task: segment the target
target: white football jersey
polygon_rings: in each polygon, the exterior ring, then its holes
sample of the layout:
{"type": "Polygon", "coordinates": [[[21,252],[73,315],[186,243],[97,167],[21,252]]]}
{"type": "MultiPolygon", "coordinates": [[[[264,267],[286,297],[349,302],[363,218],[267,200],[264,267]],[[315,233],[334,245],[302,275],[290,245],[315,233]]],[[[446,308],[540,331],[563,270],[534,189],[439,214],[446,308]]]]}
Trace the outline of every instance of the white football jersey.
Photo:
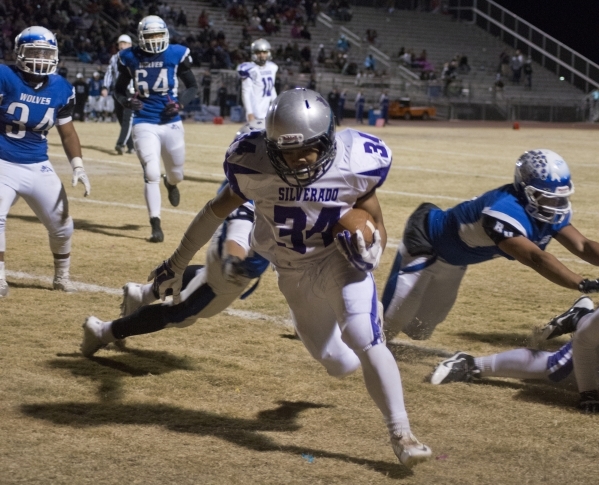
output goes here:
{"type": "Polygon", "coordinates": [[[253,114],[256,119],[264,119],[266,115],[271,101],[275,99],[277,95],[274,84],[278,67],[274,62],[267,61],[264,66],[259,66],[253,62],[246,62],[239,65],[237,70],[242,82],[242,98],[246,114],[253,114]]]}
{"type": "Polygon", "coordinates": [[[254,132],[238,137],[229,148],[225,161],[225,170],[231,188],[239,195],[248,200],[254,200],[256,217],[252,235],[252,248],[278,267],[295,268],[302,264],[317,262],[332,252],[336,251],[332,229],[341,216],[351,209],[357,201],[370,193],[384,182],[391,165],[392,153],[383,141],[373,136],[350,128],[336,134],[336,154],[334,162],[323,176],[305,188],[297,188],[287,185],[276,173],[267,155],[264,132],[254,132]]]}

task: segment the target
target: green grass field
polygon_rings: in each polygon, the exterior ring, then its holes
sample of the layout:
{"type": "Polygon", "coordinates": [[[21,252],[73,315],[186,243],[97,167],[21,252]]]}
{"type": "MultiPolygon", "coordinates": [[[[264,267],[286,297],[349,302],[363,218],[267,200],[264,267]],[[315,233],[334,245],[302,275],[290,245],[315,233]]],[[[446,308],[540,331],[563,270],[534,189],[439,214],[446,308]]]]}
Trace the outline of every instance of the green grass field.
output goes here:
{"type": "MultiPolygon", "coordinates": [[[[599,417],[579,414],[574,408],[578,395],[574,390],[504,379],[436,387],[425,380],[440,358],[428,350],[465,351],[479,355],[531,344],[531,331],[570,305],[578,293],[557,287],[518,263],[498,260],[469,268],[453,311],[428,342],[409,342],[404,335],[392,346],[403,378],[405,399],[414,433],[433,449],[433,459],[409,471],[397,463],[379,412],[368,396],[359,373],[340,381],[330,377],[308,354],[289,327],[289,313],[271,272],[265,274],[257,292],[218,316],[188,328],[129,338],[125,350],[102,349],[93,360],[79,355],[83,320],[92,314],[106,320],[119,316],[120,287],[129,280],[143,282],[152,268],[173,251],[193,216],[215,193],[222,180],[223,154],[239,125],[186,124],[187,161],[179,208],[170,208],[163,186],[163,245],[145,242],[150,232],[143,194],[143,178],[136,155],[115,156],[116,123],[77,124],[93,190],[85,200],[82,187],[70,187],[70,170],[55,130],[49,136],[51,159],[66,187],[75,224],[71,276],[81,290],[74,295],[50,291],[53,266],[45,230],[22,199],[12,208],[7,221],[6,270],[11,293],[0,304],[0,484],[268,484],[391,483],[414,484],[595,484],[599,467],[599,417]]],[[[515,160],[527,149],[548,148],[560,153],[570,165],[576,190],[573,199],[575,226],[592,239],[599,239],[597,136],[595,130],[522,124],[519,131],[509,125],[469,126],[458,123],[396,123],[384,128],[363,128],[385,140],[395,155],[388,181],[378,190],[390,242],[375,276],[381,292],[409,213],[424,200],[445,208],[512,180],[515,160]]],[[[548,248],[577,273],[596,278],[599,270],[577,259],[553,241],[548,248]]],[[[549,346],[554,349],[567,340],[563,337],[549,346]]],[[[194,262],[202,263],[203,250],[194,262]]]]}

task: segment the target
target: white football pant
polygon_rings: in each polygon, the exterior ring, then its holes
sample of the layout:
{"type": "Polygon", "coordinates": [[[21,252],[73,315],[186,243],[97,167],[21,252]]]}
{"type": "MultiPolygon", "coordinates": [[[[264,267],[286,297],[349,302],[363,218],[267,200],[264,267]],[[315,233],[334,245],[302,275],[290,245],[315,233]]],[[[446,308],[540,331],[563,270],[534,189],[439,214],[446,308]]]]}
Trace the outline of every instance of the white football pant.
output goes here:
{"type": "Polygon", "coordinates": [[[466,271],[466,266],[459,266],[451,265],[440,259],[427,266],[427,261],[432,256],[410,256],[401,242],[397,256],[401,261],[399,273],[392,274],[389,279],[396,277],[395,286],[385,292],[392,290],[392,295],[389,303],[383,299],[386,308],[384,317],[386,334],[389,339],[393,338],[401,331],[413,339],[422,340],[430,338],[437,325],[444,321],[456,300],[461,281],[466,271]],[[421,270],[416,269],[422,266],[426,266],[421,270]]]}
{"type": "Polygon", "coordinates": [[[70,253],[71,247],[71,237],[73,233],[73,221],[69,214],[67,196],[61,181],[54,171],[52,164],[48,161],[29,164],[18,164],[0,160],[0,252],[6,252],[6,244],[5,229],[7,216],[10,208],[17,200],[19,196],[23,198],[48,231],[50,248],[52,253],[61,255],[70,253]]]}
{"type": "Polygon", "coordinates": [[[172,185],[180,183],[184,177],[185,146],[183,125],[181,121],[160,125],[145,123],[133,124],[132,135],[135,149],[144,172],[145,186],[144,193],[150,218],[155,217],[160,217],[161,207],[160,182],[161,178],[160,163],[161,155],[164,165],[167,182],[172,185]]]}

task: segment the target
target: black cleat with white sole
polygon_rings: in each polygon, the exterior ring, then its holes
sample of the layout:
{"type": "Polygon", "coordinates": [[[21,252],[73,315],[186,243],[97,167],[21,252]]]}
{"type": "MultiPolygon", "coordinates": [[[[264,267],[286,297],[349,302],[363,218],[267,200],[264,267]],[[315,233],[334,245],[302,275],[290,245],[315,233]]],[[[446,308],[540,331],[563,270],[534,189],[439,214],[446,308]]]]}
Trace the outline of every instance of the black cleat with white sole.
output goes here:
{"type": "Polygon", "coordinates": [[[475,378],[480,378],[480,369],[475,365],[473,356],[463,352],[457,352],[456,354],[440,363],[433,372],[430,380],[432,384],[436,385],[454,382],[470,382],[475,378]]]}

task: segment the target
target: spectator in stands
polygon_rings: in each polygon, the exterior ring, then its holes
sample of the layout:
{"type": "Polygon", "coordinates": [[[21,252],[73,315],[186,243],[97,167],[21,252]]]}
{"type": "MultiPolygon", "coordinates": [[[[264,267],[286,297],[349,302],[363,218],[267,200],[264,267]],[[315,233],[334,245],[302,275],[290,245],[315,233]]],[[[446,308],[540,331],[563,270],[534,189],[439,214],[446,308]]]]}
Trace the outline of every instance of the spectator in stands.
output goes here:
{"type": "Polygon", "coordinates": [[[302,38],[309,41],[311,40],[311,33],[309,32],[307,24],[303,24],[301,28],[300,33],[301,38],[302,38]]]}
{"type": "Polygon", "coordinates": [[[68,69],[65,64],[64,61],[61,60],[58,65],[57,74],[58,74],[64,78],[66,79],[68,75],[68,69]]]}
{"type": "Polygon", "coordinates": [[[361,70],[357,72],[356,75],[354,83],[357,86],[361,86],[362,84],[362,79],[364,75],[363,70],[362,72],[361,70]]]}
{"type": "Polygon", "coordinates": [[[210,17],[206,11],[207,10],[202,10],[199,17],[198,18],[198,26],[200,29],[204,29],[211,26],[210,17]]]}
{"type": "Polygon", "coordinates": [[[220,109],[220,116],[224,118],[228,114],[227,110],[228,106],[227,100],[228,94],[226,86],[224,84],[219,87],[217,92],[217,96],[220,109]]]}
{"type": "Polygon", "coordinates": [[[413,53],[410,49],[409,51],[405,51],[401,57],[400,58],[400,63],[406,67],[411,68],[412,68],[413,57],[413,53]]]}
{"type": "Polygon", "coordinates": [[[356,122],[363,125],[364,107],[365,103],[365,99],[363,94],[361,90],[359,90],[356,96],[354,104],[355,108],[356,118],[356,122]]]}
{"type": "Polygon", "coordinates": [[[344,53],[345,53],[350,49],[350,45],[345,35],[342,34],[338,40],[336,46],[338,51],[344,53]]]}
{"type": "Polygon", "coordinates": [[[524,63],[524,59],[522,54],[520,50],[516,50],[515,54],[512,57],[510,63],[510,67],[512,71],[512,84],[519,84],[521,79],[522,70],[524,63]]]}
{"type": "Polygon", "coordinates": [[[375,70],[375,60],[372,54],[368,53],[366,57],[364,63],[364,67],[367,71],[374,72],[375,70]]]}
{"type": "Polygon", "coordinates": [[[114,121],[112,120],[114,109],[114,100],[112,96],[109,96],[108,87],[107,89],[104,85],[101,89],[101,93],[96,105],[96,109],[98,117],[96,121],[110,122],[114,121]]]}
{"type": "Polygon", "coordinates": [[[496,73],[496,78],[494,83],[494,87],[495,93],[502,92],[503,92],[504,84],[501,73],[497,72],[499,73],[496,73]]]}
{"type": "Polygon", "coordinates": [[[344,116],[345,104],[347,96],[347,92],[348,91],[344,90],[340,93],[338,107],[338,115],[339,123],[343,122],[344,116]]]}
{"type": "Polygon", "coordinates": [[[317,55],[317,63],[320,64],[325,64],[326,58],[326,52],[323,44],[321,44],[320,43],[319,48],[317,55]]]}
{"type": "Polygon", "coordinates": [[[471,68],[468,63],[468,59],[467,56],[463,55],[460,55],[456,56],[458,59],[458,71],[463,74],[466,74],[470,72],[471,68]]]}
{"type": "Polygon", "coordinates": [[[378,35],[377,31],[374,29],[367,29],[366,32],[366,40],[371,44],[375,45],[378,35]]]}
{"type": "Polygon", "coordinates": [[[177,27],[182,26],[187,27],[187,17],[185,12],[183,8],[181,8],[177,16],[176,21],[176,25],[177,27]]]}
{"type": "Polygon", "coordinates": [[[508,77],[510,73],[510,56],[505,50],[500,53],[499,57],[500,59],[498,71],[500,73],[502,77],[508,77]]]}
{"type": "Polygon", "coordinates": [[[328,94],[328,102],[331,109],[334,115],[336,125],[338,126],[340,125],[339,116],[339,107],[340,95],[337,88],[333,86],[333,90],[328,94]]]}
{"type": "Polygon", "coordinates": [[[454,82],[457,77],[456,67],[456,63],[453,59],[451,62],[445,62],[443,70],[441,74],[441,78],[443,82],[443,94],[445,97],[449,97],[450,85],[454,82]]]}
{"type": "Polygon", "coordinates": [[[89,89],[89,85],[84,79],[83,73],[77,73],[75,82],[73,84],[74,89],[75,93],[75,105],[73,119],[81,122],[85,121],[85,114],[84,109],[88,99],[89,89]]]}
{"type": "Polygon", "coordinates": [[[530,90],[532,89],[532,75],[533,73],[531,57],[529,55],[525,62],[523,67],[524,81],[524,88],[530,90]]]}
{"type": "Polygon", "coordinates": [[[204,75],[202,76],[201,83],[202,88],[203,92],[203,96],[202,101],[204,105],[210,105],[211,84],[212,80],[211,76],[210,71],[205,71],[204,75]]]}
{"type": "Polygon", "coordinates": [[[315,75],[311,75],[310,80],[308,83],[307,88],[308,89],[315,91],[316,91],[316,80],[314,76],[315,75]]]}
{"type": "Polygon", "coordinates": [[[99,71],[94,71],[92,77],[88,80],[89,92],[88,90],[89,96],[88,97],[89,111],[93,119],[97,122],[98,115],[97,108],[97,104],[101,94],[102,80],[99,71]]]}
{"type": "Polygon", "coordinates": [[[381,117],[384,121],[384,123],[385,127],[388,123],[389,113],[389,99],[388,94],[386,90],[383,90],[379,99],[379,105],[381,113],[381,117]]]}

